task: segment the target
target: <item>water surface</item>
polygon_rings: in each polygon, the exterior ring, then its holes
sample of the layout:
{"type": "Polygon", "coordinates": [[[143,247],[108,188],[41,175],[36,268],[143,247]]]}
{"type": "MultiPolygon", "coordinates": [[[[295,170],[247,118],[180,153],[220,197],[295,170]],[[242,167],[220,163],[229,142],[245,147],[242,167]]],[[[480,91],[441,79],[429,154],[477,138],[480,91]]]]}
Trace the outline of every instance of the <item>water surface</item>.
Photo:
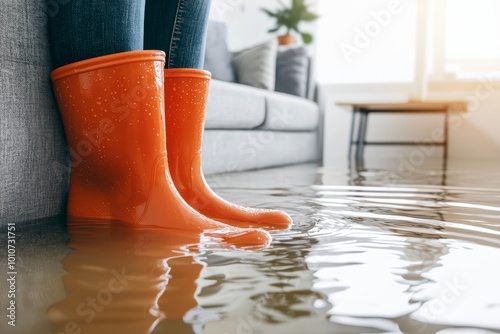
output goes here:
{"type": "MultiPolygon", "coordinates": [[[[226,198],[245,205],[283,209],[293,215],[294,225],[290,231],[273,232],[274,241],[270,248],[253,251],[199,244],[197,240],[177,232],[154,229],[137,229],[115,224],[78,225],[67,230],[63,221],[51,218],[18,226],[18,326],[14,329],[1,322],[0,333],[107,333],[207,333],[211,334],[304,333],[485,333],[500,332],[500,171],[500,162],[456,162],[449,163],[446,171],[434,167],[405,173],[391,167],[361,170],[311,165],[294,166],[253,172],[212,176],[208,179],[217,192],[226,198]]],[[[2,310],[6,299],[0,298],[2,310]]]]}

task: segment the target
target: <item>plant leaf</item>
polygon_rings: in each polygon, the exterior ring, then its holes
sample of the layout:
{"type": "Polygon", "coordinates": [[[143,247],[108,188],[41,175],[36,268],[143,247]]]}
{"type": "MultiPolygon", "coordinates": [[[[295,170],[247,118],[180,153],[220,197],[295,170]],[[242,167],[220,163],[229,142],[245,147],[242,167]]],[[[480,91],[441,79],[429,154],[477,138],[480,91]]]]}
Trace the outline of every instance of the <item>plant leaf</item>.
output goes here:
{"type": "Polygon", "coordinates": [[[278,2],[282,7],[284,11],[286,8],[287,8],[285,4],[282,0],[278,0],[278,2]]]}
{"type": "Polygon", "coordinates": [[[291,0],[291,7],[287,7],[283,1],[284,0],[278,0],[278,2],[282,8],[275,11],[274,12],[270,10],[262,8],[260,9],[269,16],[275,18],[276,22],[275,26],[267,31],[271,33],[279,31],[282,28],[286,28],[287,33],[294,31],[302,35],[305,44],[311,43],[313,39],[313,35],[306,33],[301,33],[299,29],[299,25],[302,20],[308,22],[313,21],[319,18],[319,16],[309,11],[310,4],[305,0],[291,0]]]}
{"type": "Polygon", "coordinates": [[[261,8],[261,12],[262,11],[268,15],[272,17],[277,17],[277,13],[273,13],[273,12],[267,9],[263,8],[261,8]]]}
{"type": "Polygon", "coordinates": [[[277,26],[268,30],[269,33],[277,32],[281,27],[282,26],[277,26]]]}
{"type": "Polygon", "coordinates": [[[293,8],[302,9],[300,10],[306,9],[305,0],[293,0],[292,4],[292,8],[293,8]]]}
{"type": "Polygon", "coordinates": [[[301,33],[302,38],[304,42],[304,44],[308,44],[312,43],[313,39],[313,36],[311,34],[307,33],[301,33]]]}
{"type": "Polygon", "coordinates": [[[303,13],[302,14],[301,19],[304,21],[310,22],[315,20],[319,18],[319,15],[309,12],[305,12],[303,13]]]}

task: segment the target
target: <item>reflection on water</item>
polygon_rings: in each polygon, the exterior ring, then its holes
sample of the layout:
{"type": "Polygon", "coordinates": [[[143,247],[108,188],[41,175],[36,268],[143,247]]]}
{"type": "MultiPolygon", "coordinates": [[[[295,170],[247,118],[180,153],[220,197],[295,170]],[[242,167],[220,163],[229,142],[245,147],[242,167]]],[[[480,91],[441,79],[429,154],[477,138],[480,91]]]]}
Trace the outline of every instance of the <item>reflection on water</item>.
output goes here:
{"type": "Polygon", "coordinates": [[[500,172],[494,163],[477,165],[450,165],[443,185],[443,171],[421,169],[405,176],[392,169],[349,171],[308,165],[214,177],[208,179],[224,197],[250,206],[282,208],[293,215],[295,225],[291,231],[273,232],[274,241],[271,247],[257,251],[200,246],[197,239],[174,231],[139,229],[116,224],[69,225],[71,239],[66,247],[68,235],[64,227],[49,220],[26,225],[20,233],[19,313],[24,319],[15,330],[0,323],[0,333],[206,333],[210,334],[305,333],[483,333],[500,332],[500,270],[496,267],[500,260],[500,172]]]}
{"type": "Polygon", "coordinates": [[[67,297],[52,306],[49,310],[49,317],[57,332],[106,333],[149,333],[167,318],[174,333],[186,333],[183,315],[198,304],[195,300],[196,281],[203,266],[188,253],[189,246],[197,243],[199,238],[173,230],[149,229],[114,223],[84,222],[69,222],[68,227],[71,238],[69,246],[73,249],[65,258],[62,263],[67,273],[63,278],[67,297]]]}

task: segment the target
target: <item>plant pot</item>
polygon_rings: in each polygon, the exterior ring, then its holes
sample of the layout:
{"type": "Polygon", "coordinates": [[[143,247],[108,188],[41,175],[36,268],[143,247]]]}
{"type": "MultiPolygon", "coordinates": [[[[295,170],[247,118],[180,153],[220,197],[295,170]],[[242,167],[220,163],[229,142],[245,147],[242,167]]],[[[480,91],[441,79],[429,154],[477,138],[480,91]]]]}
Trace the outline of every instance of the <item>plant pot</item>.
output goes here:
{"type": "Polygon", "coordinates": [[[284,35],[278,36],[278,44],[281,46],[295,44],[296,42],[296,37],[292,35],[288,34],[286,35],[284,35]]]}

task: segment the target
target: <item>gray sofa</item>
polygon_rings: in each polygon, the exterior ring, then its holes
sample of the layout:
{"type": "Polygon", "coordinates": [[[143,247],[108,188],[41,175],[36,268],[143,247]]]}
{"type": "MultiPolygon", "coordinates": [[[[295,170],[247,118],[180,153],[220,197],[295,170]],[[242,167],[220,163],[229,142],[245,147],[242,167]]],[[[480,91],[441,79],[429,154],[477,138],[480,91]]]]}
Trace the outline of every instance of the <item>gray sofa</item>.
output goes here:
{"type": "Polygon", "coordinates": [[[320,122],[320,115],[317,104],[305,99],[281,93],[271,92],[239,84],[213,80],[211,84],[203,144],[203,167],[206,174],[238,171],[307,162],[317,160],[319,156],[318,134],[317,130],[320,122]]]}
{"type": "MultiPolygon", "coordinates": [[[[64,131],[53,96],[49,75],[52,68],[47,31],[47,18],[51,15],[57,15],[57,6],[63,6],[67,1],[53,1],[53,7],[44,8],[45,1],[31,0],[0,0],[0,43],[0,225],[64,214],[68,186],[69,166],[64,131]]],[[[212,80],[203,146],[203,167],[206,173],[216,173],[245,170],[312,161],[318,159],[318,126],[320,122],[320,114],[316,103],[305,99],[231,83],[212,80]]]]}
{"type": "MultiPolygon", "coordinates": [[[[269,167],[306,162],[317,160],[320,154],[319,130],[322,117],[318,105],[310,99],[314,94],[314,83],[311,77],[311,62],[304,49],[298,49],[279,52],[280,56],[274,54],[277,71],[262,71],[273,75],[275,80],[275,88],[283,92],[288,91],[303,97],[257,88],[237,83],[241,79],[237,70],[235,53],[229,52],[226,41],[227,29],[225,23],[210,21],[208,28],[205,67],[212,72],[213,79],[211,83],[203,146],[203,166],[205,173],[211,174],[269,167]]],[[[268,65],[255,60],[263,46],[256,46],[251,53],[253,64],[249,67],[257,72],[268,65]]]]}

